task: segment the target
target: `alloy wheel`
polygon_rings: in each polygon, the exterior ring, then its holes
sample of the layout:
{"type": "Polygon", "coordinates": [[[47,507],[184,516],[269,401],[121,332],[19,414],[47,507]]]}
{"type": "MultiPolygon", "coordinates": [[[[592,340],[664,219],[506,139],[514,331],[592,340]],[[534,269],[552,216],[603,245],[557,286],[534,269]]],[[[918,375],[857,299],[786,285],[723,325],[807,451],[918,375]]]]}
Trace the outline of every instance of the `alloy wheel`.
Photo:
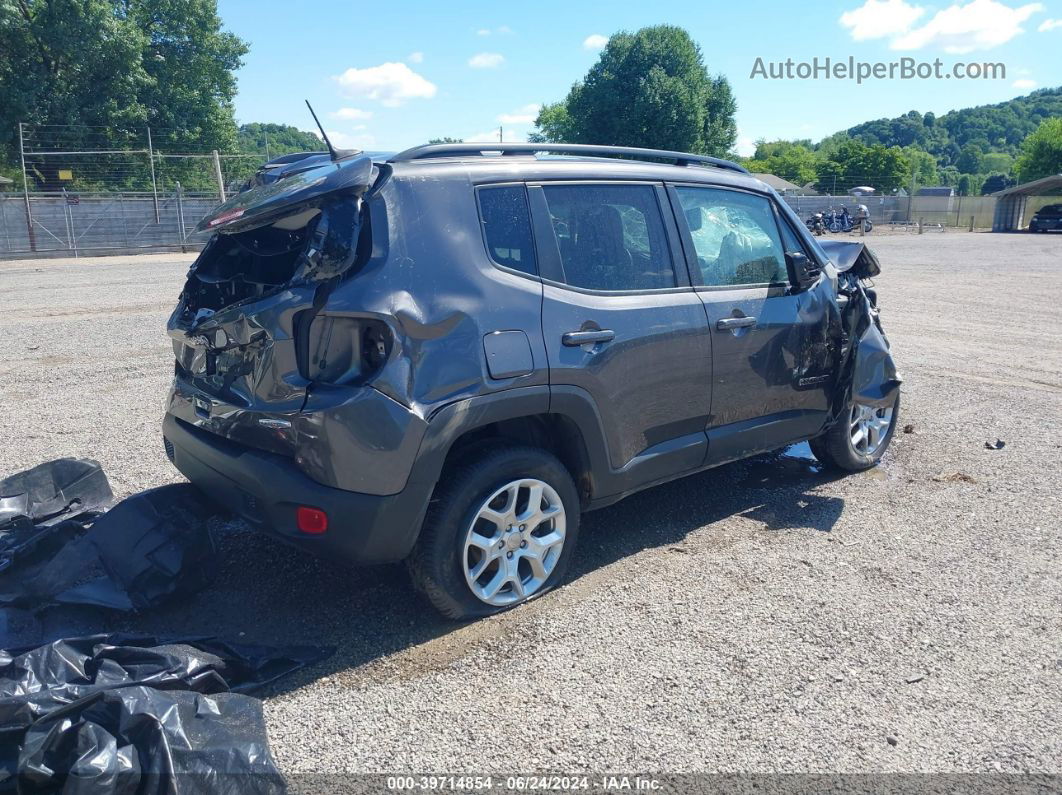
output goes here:
{"type": "Polygon", "coordinates": [[[891,425],[894,410],[894,406],[878,407],[859,404],[854,404],[850,416],[850,436],[852,445],[856,452],[862,455],[873,456],[881,447],[891,425]]]}
{"type": "Polygon", "coordinates": [[[561,556],[565,539],[565,510],[558,492],[545,481],[528,478],[513,481],[498,489],[481,504],[467,531],[461,556],[462,567],[467,584],[477,599],[494,606],[511,605],[533,596],[548,580],[561,556]]]}

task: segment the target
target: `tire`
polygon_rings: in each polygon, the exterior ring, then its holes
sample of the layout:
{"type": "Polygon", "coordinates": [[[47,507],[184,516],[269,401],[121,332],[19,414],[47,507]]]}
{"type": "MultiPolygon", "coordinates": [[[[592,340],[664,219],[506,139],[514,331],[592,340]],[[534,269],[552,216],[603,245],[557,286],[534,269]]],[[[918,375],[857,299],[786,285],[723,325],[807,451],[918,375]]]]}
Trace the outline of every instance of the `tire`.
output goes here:
{"type": "Polygon", "coordinates": [[[868,453],[857,449],[852,438],[852,425],[853,412],[860,410],[854,405],[845,412],[844,418],[840,420],[822,436],[810,440],[809,444],[816,458],[827,467],[844,471],[853,472],[865,471],[877,465],[890,443],[897,425],[900,412],[900,397],[898,389],[891,408],[892,412],[887,429],[874,449],[868,453]]]}
{"type": "Polygon", "coordinates": [[[564,465],[553,455],[539,448],[505,444],[486,446],[462,457],[444,472],[434,494],[415,548],[406,562],[413,583],[447,619],[473,619],[497,613],[547,593],[563,581],[576,544],[580,522],[580,503],[575,483],[564,465]],[[537,524],[529,509],[535,483],[543,484],[539,504],[543,514],[561,508],[537,524]],[[490,602],[483,598],[496,578],[506,578],[490,602]],[[558,533],[562,539],[551,546],[538,542],[550,540],[558,533]],[[478,579],[470,580],[479,564],[484,564],[478,579]],[[486,552],[481,547],[488,536],[494,539],[486,552]],[[481,515],[489,510],[498,520],[488,520],[481,515]]]}

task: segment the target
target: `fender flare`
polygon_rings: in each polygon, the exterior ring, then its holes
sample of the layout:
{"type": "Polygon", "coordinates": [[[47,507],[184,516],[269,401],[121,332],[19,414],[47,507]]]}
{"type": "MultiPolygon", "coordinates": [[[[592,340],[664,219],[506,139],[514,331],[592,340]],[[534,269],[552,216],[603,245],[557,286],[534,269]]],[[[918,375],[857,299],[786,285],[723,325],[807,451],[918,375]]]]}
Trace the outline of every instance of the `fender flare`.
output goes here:
{"type": "Polygon", "coordinates": [[[611,478],[608,447],[599,413],[591,396],[586,391],[573,386],[556,386],[540,385],[511,389],[461,400],[443,407],[430,416],[410,478],[410,483],[425,484],[437,482],[448,454],[456,441],[469,432],[500,421],[547,414],[558,414],[574,422],[580,430],[590,470],[592,494],[598,494],[611,478]]]}

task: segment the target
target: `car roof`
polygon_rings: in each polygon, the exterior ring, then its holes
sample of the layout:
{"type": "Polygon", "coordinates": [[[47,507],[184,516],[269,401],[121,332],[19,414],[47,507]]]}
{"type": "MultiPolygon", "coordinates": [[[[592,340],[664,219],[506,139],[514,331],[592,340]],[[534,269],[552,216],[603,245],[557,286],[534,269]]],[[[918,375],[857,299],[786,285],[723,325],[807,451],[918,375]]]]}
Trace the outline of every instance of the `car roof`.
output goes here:
{"type": "Polygon", "coordinates": [[[391,163],[394,179],[464,179],[476,185],[512,181],[562,180],[627,180],[684,183],[701,183],[742,188],[765,193],[773,193],[769,186],[747,173],[706,165],[678,165],[637,160],[584,156],[489,155],[483,156],[429,158],[391,163]]]}

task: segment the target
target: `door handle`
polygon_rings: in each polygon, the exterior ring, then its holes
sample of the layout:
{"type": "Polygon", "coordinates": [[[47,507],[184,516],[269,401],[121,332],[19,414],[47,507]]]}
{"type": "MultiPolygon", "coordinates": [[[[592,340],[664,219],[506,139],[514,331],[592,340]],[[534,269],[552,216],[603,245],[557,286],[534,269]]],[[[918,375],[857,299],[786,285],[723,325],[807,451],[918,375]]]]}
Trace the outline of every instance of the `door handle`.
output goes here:
{"type": "Polygon", "coordinates": [[[742,317],[736,317],[724,318],[717,321],[716,327],[719,331],[751,327],[757,325],[757,318],[753,317],[744,316],[742,317]]]}
{"type": "Polygon", "coordinates": [[[615,335],[612,330],[605,329],[601,330],[572,331],[562,334],[562,344],[571,347],[577,347],[585,344],[604,343],[610,342],[614,339],[615,335]]]}

